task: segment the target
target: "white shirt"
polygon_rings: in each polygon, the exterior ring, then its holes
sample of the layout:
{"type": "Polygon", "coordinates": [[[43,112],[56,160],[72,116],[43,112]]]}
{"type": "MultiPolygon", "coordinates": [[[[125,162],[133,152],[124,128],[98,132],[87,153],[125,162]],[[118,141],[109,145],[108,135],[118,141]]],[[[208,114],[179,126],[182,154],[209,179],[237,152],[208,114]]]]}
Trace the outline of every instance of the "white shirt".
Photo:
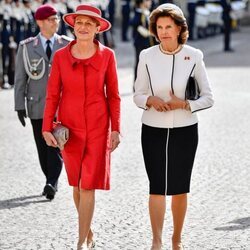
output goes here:
{"type": "Polygon", "coordinates": [[[214,101],[203,59],[203,53],[199,50],[185,44],[180,51],[173,55],[164,54],[160,49],[158,44],[142,51],[140,55],[137,73],[137,77],[135,84],[134,102],[139,107],[145,109],[142,116],[142,123],[154,127],[167,128],[182,127],[192,125],[198,122],[197,111],[209,108],[213,105],[214,101]],[[157,96],[167,102],[171,99],[169,92],[172,90],[178,98],[185,99],[185,94],[186,84],[194,64],[196,65],[192,74],[198,82],[200,93],[200,98],[194,101],[188,100],[191,110],[190,112],[184,109],[178,109],[165,112],[158,112],[152,107],[148,109],[146,103],[149,96],[157,96]]]}

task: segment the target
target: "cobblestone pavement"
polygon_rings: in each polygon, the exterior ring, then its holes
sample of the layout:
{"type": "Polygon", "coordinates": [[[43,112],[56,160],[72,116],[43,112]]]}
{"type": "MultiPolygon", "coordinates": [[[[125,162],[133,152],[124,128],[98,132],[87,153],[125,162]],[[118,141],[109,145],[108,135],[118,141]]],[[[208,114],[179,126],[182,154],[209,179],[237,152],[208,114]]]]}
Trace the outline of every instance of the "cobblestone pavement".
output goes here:
{"type": "MultiPolygon", "coordinates": [[[[191,43],[203,49],[208,70],[213,87],[216,103],[214,108],[200,113],[200,140],[193,174],[188,213],[186,219],[183,237],[185,249],[194,250],[207,250],[250,249],[250,143],[250,111],[250,59],[249,48],[250,28],[244,28],[239,32],[233,34],[233,46],[237,52],[228,54],[222,53],[222,37],[219,36],[191,43]]],[[[53,202],[48,202],[40,195],[45,181],[39,166],[30,123],[24,128],[19,124],[16,114],[13,110],[13,90],[0,91],[0,240],[0,249],[23,250],[48,250],[52,249],[61,250],[75,249],[77,234],[77,218],[72,199],[72,192],[67,183],[65,171],[61,175],[58,194],[53,202]]],[[[147,205],[148,193],[148,184],[143,162],[140,144],[140,122],[141,110],[136,108],[132,101],[132,82],[133,48],[131,44],[117,43],[116,49],[119,68],[120,86],[122,97],[122,142],[117,151],[113,153],[112,164],[112,189],[108,192],[97,190],[95,215],[93,225],[98,250],[142,250],[150,249],[151,236],[147,205]]],[[[172,221],[168,196],[164,233],[164,249],[171,249],[170,243],[172,228],[172,221]]]]}

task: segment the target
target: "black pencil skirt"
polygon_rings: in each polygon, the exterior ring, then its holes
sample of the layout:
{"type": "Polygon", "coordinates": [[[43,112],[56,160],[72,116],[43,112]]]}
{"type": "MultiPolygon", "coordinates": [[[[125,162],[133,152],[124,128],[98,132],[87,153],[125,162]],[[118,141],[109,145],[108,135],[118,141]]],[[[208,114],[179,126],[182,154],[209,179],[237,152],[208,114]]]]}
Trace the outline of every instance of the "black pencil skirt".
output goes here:
{"type": "Polygon", "coordinates": [[[174,195],[186,193],[190,192],[190,183],[192,170],[196,151],[198,143],[198,124],[196,124],[189,126],[177,128],[157,128],[142,124],[142,128],[141,139],[143,155],[146,169],[149,181],[149,194],[170,195],[174,195]]]}

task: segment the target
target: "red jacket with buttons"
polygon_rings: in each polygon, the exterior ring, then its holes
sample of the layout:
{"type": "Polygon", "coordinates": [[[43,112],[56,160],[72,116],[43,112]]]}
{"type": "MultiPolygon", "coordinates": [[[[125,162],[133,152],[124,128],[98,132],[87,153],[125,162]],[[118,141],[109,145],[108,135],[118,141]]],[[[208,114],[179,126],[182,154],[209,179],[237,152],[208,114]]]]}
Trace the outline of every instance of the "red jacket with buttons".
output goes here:
{"type": "Polygon", "coordinates": [[[80,186],[84,189],[110,189],[110,152],[109,147],[110,135],[110,131],[116,131],[120,132],[120,101],[115,57],[113,51],[95,40],[95,42],[98,46],[96,53],[91,57],[87,59],[78,59],[73,57],[71,53],[71,47],[77,41],[72,41],[69,45],[62,49],[58,50],[55,54],[47,88],[47,92],[43,123],[43,131],[52,131],[53,120],[57,112],[58,120],[65,126],[69,128],[70,134],[69,139],[62,152],[68,178],[69,184],[73,186],[80,186]]]}

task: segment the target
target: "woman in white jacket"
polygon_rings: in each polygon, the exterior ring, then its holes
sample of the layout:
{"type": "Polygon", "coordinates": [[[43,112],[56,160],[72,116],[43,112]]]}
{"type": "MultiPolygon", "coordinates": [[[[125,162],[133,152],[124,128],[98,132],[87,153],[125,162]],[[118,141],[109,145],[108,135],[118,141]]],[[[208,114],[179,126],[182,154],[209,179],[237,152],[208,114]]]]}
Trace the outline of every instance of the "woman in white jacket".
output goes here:
{"type": "Polygon", "coordinates": [[[198,125],[197,111],[209,108],[213,105],[213,98],[203,59],[203,53],[199,50],[185,44],[188,37],[188,30],[186,20],[180,8],[173,4],[162,4],[150,14],[150,22],[149,27],[150,31],[160,43],[160,44],[141,51],[135,85],[134,101],[137,106],[144,109],[142,117],[142,133],[141,137],[144,160],[149,182],[149,209],[153,238],[151,250],[157,250],[162,248],[162,233],[166,204],[166,195],[172,195],[172,211],[174,228],[172,238],[172,250],[183,249],[181,241],[181,235],[187,207],[187,194],[190,190],[190,184],[191,174],[198,142],[198,125]],[[199,87],[199,98],[195,100],[187,99],[185,95],[186,86],[190,75],[194,76],[198,83],[199,87]]]}

